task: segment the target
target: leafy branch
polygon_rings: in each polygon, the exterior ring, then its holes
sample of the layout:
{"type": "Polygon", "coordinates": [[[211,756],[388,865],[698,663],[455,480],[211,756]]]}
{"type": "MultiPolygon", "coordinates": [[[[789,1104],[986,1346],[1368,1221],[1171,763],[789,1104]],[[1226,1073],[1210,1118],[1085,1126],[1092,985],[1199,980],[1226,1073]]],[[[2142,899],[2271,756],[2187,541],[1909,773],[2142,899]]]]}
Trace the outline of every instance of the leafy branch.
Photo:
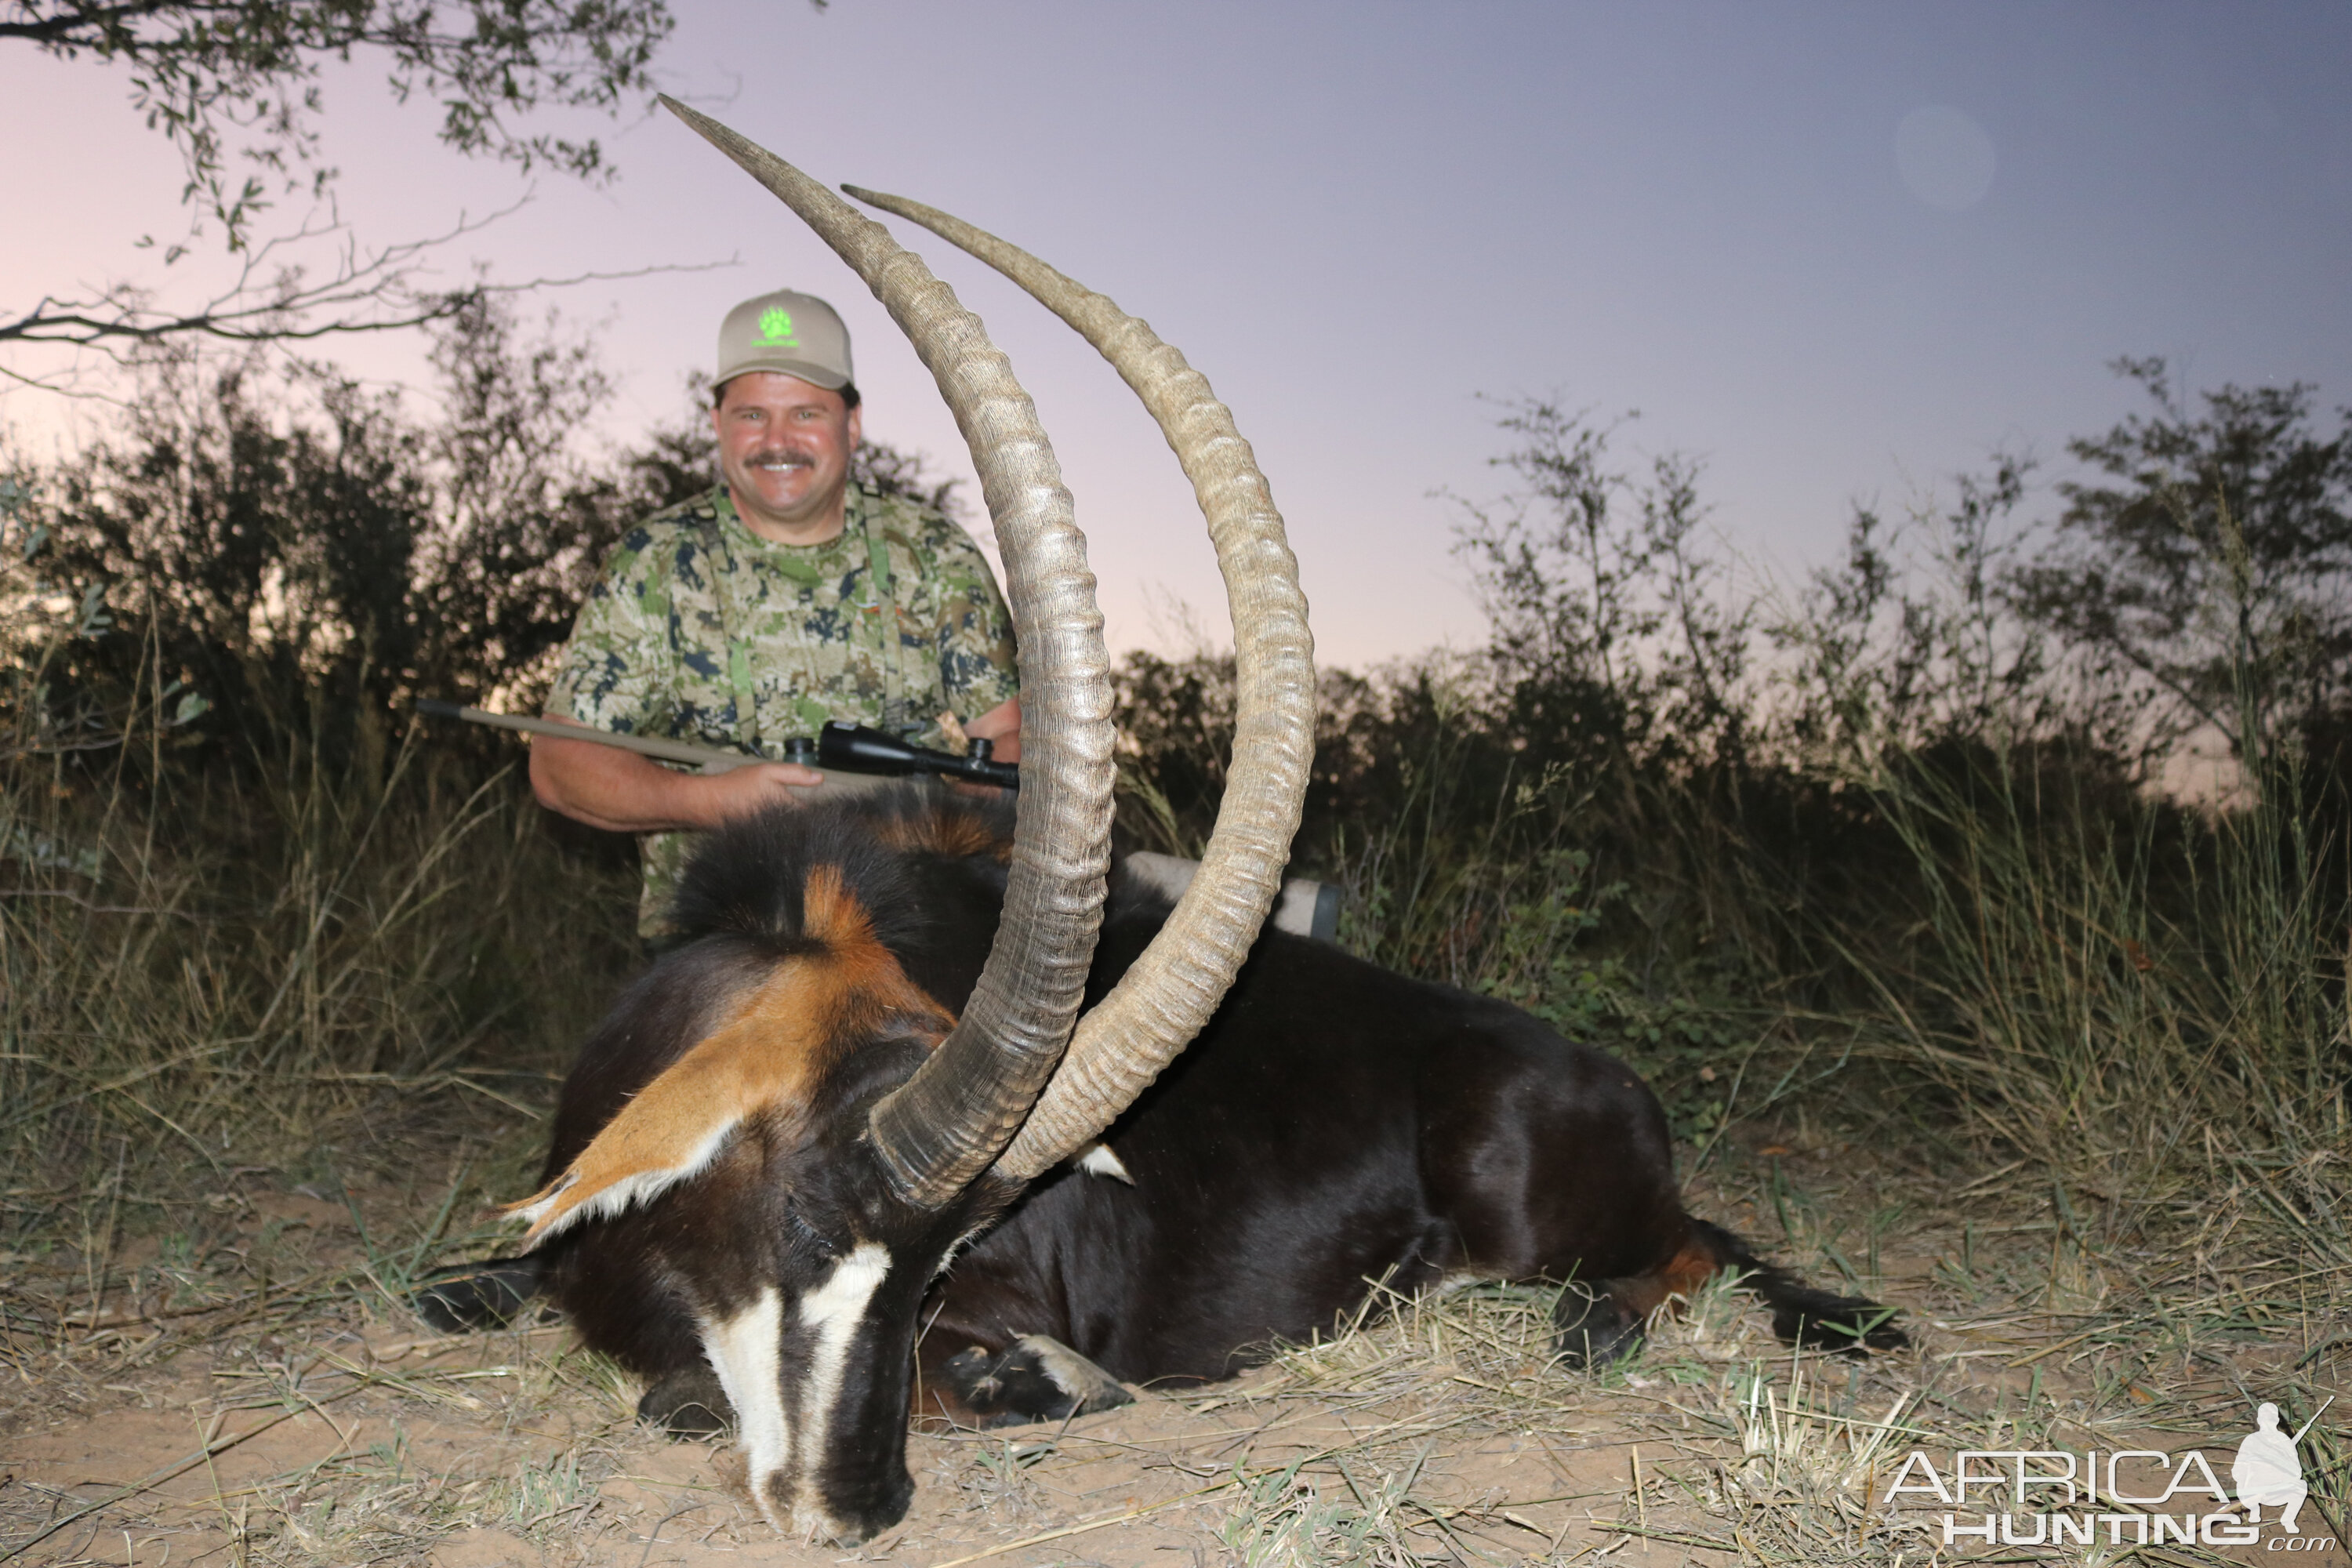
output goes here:
{"type": "Polygon", "coordinates": [[[665,0],[0,0],[0,40],[20,40],[53,56],[128,67],[133,104],[180,149],[187,178],[183,195],[220,219],[232,251],[250,244],[254,218],[270,204],[270,184],[323,193],[334,172],[318,162],[321,68],[369,54],[387,61],[389,87],[402,102],[420,94],[439,102],[441,141],[462,153],[596,179],[610,170],[597,141],[517,129],[513,121],[543,108],[587,108],[612,113],[651,89],[650,61],[675,25],[665,0]],[[252,170],[240,179],[231,171],[230,141],[248,137],[236,157],[252,170]]]}
{"type": "MultiPolygon", "coordinates": [[[[15,319],[0,319],[0,342],[59,345],[96,351],[121,363],[126,353],[166,339],[195,335],[244,344],[308,341],[329,336],[397,331],[448,321],[494,295],[669,272],[710,270],[734,262],[665,266],[498,284],[478,281],[456,289],[435,289],[423,282],[425,260],[442,247],[489,226],[517,209],[520,203],[480,219],[461,218],[446,231],[428,237],[375,247],[362,247],[334,216],[250,247],[243,253],[236,277],[191,310],[156,309],[148,291],[121,284],[84,298],[47,296],[15,319]],[[319,240],[334,243],[332,265],[320,275],[289,257],[300,246],[319,240]]],[[[0,376],[57,391],[65,388],[63,376],[37,377],[0,365],[0,376]]]]}

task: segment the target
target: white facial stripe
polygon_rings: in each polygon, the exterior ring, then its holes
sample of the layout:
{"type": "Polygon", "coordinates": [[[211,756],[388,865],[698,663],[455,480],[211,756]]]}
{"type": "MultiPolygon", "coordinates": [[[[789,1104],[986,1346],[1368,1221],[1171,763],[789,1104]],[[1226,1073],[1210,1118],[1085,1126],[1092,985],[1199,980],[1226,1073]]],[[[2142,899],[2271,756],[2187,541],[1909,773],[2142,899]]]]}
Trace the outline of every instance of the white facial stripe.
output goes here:
{"type": "Polygon", "coordinates": [[[772,1527],[786,1528],[769,1492],[771,1478],[784,1468],[792,1456],[792,1433],[782,1401],[780,1362],[781,1300],[778,1290],[771,1286],[748,1308],[728,1320],[700,1324],[703,1347],[734,1409],[755,1502],[772,1527]]]}
{"type": "Polygon", "coordinates": [[[802,1297],[799,1321],[811,1334],[809,1373],[801,1392],[796,1447],[807,1458],[807,1472],[801,1477],[794,1510],[797,1523],[811,1533],[834,1534],[833,1522],[825,1514],[816,1489],[816,1469],[825,1447],[850,1346],[867,1307],[890,1268],[889,1254],[879,1243],[863,1242],[851,1251],[824,1284],[802,1297]]]}
{"type": "Polygon", "coordinates": [[[874,1295],[891,1267],[887,1249],[869,1241],[857,1246],[822,1285],[802,1296],[795,1330],[808,1338],[808,1370],[790,1407],[782,1383],[782,1307],[779,1290],[767,1287],[751,1305],[730,1318],[700,1324],[703,1348],[734,1408],[754,1501],[772,1527],[821,1538],[840,1533],[817,1492],[817,1478],[852,1342],[874,1295]],[[801,1464],[787,1498],[776,1496],[778,1478],[792,1474],[796,1457],[801,1464]]]}

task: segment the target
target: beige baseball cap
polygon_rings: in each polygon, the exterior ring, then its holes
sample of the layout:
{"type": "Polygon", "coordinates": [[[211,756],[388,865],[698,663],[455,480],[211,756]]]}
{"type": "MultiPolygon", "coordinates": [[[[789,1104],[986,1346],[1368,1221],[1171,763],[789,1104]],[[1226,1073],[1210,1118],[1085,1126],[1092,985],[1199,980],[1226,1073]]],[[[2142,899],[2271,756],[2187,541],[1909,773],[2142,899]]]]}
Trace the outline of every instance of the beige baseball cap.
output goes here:
{"type": "Polygon", "coordinates": [[[757,371],[780,372],[835,392],[851,384],[854,379],[848,333],[837,313],[822,299],[792,290],[779,290],[743,301],[728,312],[719,333],[715,384],[721,385],[740,374],[757,371]]]}

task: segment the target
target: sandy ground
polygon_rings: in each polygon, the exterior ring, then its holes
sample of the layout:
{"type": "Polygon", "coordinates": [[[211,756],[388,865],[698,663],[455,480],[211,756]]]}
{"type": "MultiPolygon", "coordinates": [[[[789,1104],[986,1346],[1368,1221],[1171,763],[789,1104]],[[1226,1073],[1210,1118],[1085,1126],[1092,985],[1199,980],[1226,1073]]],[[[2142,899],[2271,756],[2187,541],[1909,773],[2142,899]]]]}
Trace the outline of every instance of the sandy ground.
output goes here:
{"type": "Polygon", "coordinates": [[[1239,1552],[1224,1533],[1237,1504],[1299,1465],[1350,1454],[1366,1485],[1392,1475],[1401,1456],[1415,1461],[1413,1525],[1496,1561],[1544,1560],[1609,1542],[1631,1477],[1631,1447],[1606,1419],[1568,1428],[1552,1419],[1517,1432],[1421,1388],[1415,1374],[1320,1399],[1279,1368],[1178,1398],[1144,1392],[1134,1405],[1059,1427],[914,1436],[908,1459],[919,1483],[915,1510],[901,1526],[855,1552],[783,1542],[746,1507],[724,1447],[666,1442],[627,1420],[627,1392],[566,1351],[561,1328],[461,1340],[403,1338],[383,1326],[282,1346],[247,1368],[220,1365],[86,1387],[5,1440],[8,1540],[88,1510],[30,1549],[27,1562],[113,1563],[245,1560],[257,1519],[267,1521],[270,1557],[466,1565],[698,1563],[746,1553],[775,1564],[856,1562],[1055,1563],[1232,1561],[1239,1552]]]}
{"type": "MultiPolygon", "coordinates": [[[[248,1266],[240,1291],[188,1237],[158,1232],[111,1250],[111,1289],[76,1258],[8,1259],[8,1369],[0,1372],[0,1555],[35,1563],[623,1564],[905,1563],[926,1564],[1922,1563],[1946,1556],[1929,1519],[1881,1507],[1885,1475],[1907,1447],[2204,1447],[2223,1474],[2252,1396],[2315,1409],[2336,1387],[2334,1271],[2303,1289],[2301,1315],[2260,1321],[2286,1290],[2191,1279],[2169,1305],[2127,1285],[2128,1247],[2077,1254],[2028,1206],[1895,1172],[1857,1175],[1850,1152],[1777,1145],[1703,1184],[1699,1204],[1818,1274],[1867,1255],[1866,1279],[1916,1322],[1918,1348],[1864,1363],[1790,1354],[1736,1296],[1706,1299],[1633,1363],[1600,1376],[1553,1365],[1538,1295],[1479,1289],[1400,1309],[1224,1385],[1161,1394],[1060,1426],[913,1436],[917,1501],[905,1522],[856,1550],[782,1540],[748,1508],[724,1447],[660,1440],[630,1418],[635,1390],[554,1325],[484,1336],[430,1338],[382,1286],[383,1254],[361,1246],[360,1217],[387,1235],[409,1196],[385,1188],[352,1204],[256,1179],[215,1203],[206,1245],[248,1266]]],[[[2305,1545],[2334,1536],[2342,1482],[2329,1423],[2305,1447],[2322,1498],[2306,1514],[2305,1545]]],[[[2273,1547],[2143,1552],[2166,1562],[2286,1560],[2273,1547]]],[[[1983,1561],[2087,1561],[2121,1554],[1997,1548],[1983,1561]]],[[[2339,1544],[2294,1560],[2346,1562],[2339,1544]]]]}
{"type": "MultiPolygon", "coordinates": [[[[763,1563],[1228,1561],[1220,1531],[1232,1510],[1234,1474],[1273,1471],[1390,1425],[1341,1408],[1274,1413],[1236,1388],[1223,1400],[1144,1397],[1134,1406],[1052,1430],[914,1437],[908,1458],[919,1485],[915,1510],[901,1526],[855,1552],[784,1542],[744,1506],[719,1447],[666,1442],[614,1423],[612,1402],[579,1394],[546,1402],[516,1386],[531,1376],[486,1345],[372,1360],[362,1341],[305,1372],[300,1405],[227,1404],[208,1377],[146,1387],[10,1441],[12,1539],[37,1499],[66,1514],[143,1481],[139,1495],[93,1511],[34,1547],[26,1561],[60,1563],[236,1561],[257,1513],[269,1514],[277,1543],[326,1561],[425,1561],[442,1565],[698,1563],[749,1553],[763,1563]],[[444,1510],[454,1527],[420,1541],[412,1530],[444,1510]],[[495,1510],[467,1508],[494,1491],[495,1510]]],[[[1592,1538],[1591,1504],[1613,1505],[1628,1477],[1626,1450],[1600,1437],[1475,1433],[1443,1416],[1394,1430],[1453,1439],[1417,1495],[1463,1510],[1448,1526],[1504,1561],[1547,1557],[1555,1541],[1580,1547],[1592,1538]]]]}

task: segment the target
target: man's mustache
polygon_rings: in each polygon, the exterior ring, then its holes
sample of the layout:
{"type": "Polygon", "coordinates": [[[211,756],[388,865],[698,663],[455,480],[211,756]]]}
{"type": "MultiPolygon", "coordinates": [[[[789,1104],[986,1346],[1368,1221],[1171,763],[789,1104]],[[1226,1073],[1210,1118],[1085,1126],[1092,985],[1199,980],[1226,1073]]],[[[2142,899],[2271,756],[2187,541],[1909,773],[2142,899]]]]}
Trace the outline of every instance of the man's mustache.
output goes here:
{"type": "Polygon", "coordinates": [[[756,453],[744,459],[746,466],[754,467],[775,463],[783,463],[814,468],[815,461],[814,456],[804,451],[786,448],[768,448],[756,453]]]}

